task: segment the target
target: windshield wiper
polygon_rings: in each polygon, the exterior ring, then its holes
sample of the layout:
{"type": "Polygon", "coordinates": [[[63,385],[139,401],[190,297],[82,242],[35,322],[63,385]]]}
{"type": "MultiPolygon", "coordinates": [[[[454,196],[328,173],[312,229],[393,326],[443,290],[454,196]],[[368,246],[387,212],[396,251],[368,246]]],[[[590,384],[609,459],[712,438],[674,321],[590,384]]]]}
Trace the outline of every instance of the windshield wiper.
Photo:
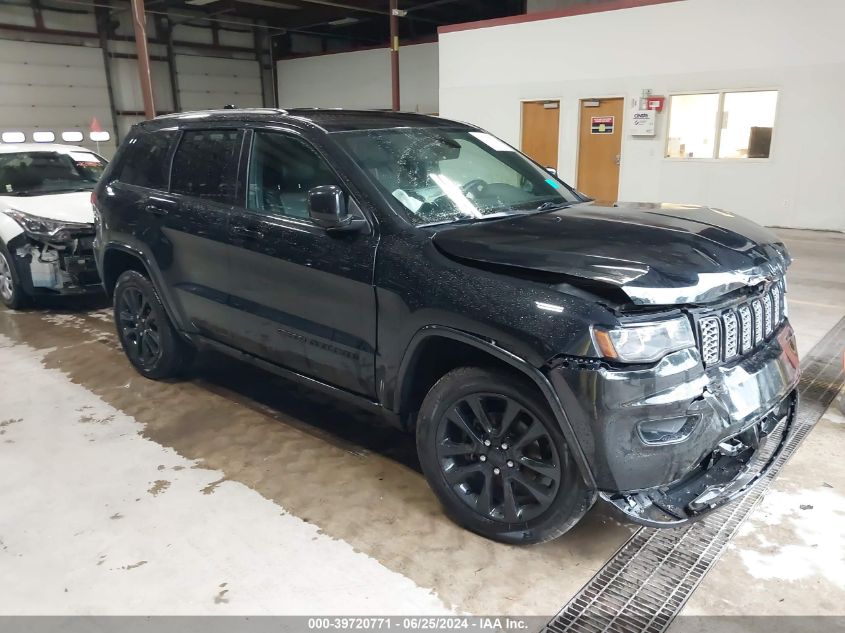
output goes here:
{"type": "Polygon", "coordinates": [[[567,207],[575,203],[566,203],[554,202],[549,201],[541,204],[534,209],[534,211],[545,211],[558,209],[562,209],[567,207]]]}

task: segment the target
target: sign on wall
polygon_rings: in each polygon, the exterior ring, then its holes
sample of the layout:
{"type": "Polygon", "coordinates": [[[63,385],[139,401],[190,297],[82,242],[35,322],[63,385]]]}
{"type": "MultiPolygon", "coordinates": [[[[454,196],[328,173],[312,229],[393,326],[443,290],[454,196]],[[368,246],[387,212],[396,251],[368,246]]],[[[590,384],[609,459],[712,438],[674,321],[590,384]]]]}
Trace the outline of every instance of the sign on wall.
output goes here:
{"type": "Polygon", "coordinates": [[[656,110],[633,110],[631,121],[631,134],[634,136],[655,136],[656,110]]]}

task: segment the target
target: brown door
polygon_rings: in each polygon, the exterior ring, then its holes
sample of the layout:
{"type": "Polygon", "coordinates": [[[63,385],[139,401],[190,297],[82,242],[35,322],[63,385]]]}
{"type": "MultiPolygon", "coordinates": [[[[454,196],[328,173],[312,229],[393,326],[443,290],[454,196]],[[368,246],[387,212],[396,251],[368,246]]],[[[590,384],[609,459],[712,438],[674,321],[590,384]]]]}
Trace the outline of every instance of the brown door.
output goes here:
{"type": "Polygon", "coordinates": [[[581,101],[579,151],[578,162],[577,189],[593,198],[603,201],[614,201],[618,199],[619,178],[624,100],[620,98],[612,99],[593,99],[581,101]]]}
{"type": "Polygon", "coordinates": [[[557,169],[558,159],[559,119],[560,110],[558,101],[539,101],[537,102],[524,102],[522,112],[522,152],[530,157],[545,167],[557,169]]]}

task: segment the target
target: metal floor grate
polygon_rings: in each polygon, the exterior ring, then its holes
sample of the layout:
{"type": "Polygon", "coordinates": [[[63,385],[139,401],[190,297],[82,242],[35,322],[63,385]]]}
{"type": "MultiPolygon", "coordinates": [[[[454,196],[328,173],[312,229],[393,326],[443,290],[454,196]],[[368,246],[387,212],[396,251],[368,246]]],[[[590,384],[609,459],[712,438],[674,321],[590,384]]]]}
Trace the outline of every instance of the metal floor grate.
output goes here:
{"type": "Polygon", "coordinates": [[[798,387],[800,402],[794,426],[781,454],[753,489],[738,501],[727,505],[700,521],[679,529],[640,528],[544,628],[544,633],[597,632],[630,633],[661,633],[665,631],[703,578],[715,563],[741,524],[761,499],[772,481],[834,399],[844,382],[841,351],[845,345],[845,317],[802,360],[802,377],[798,387]]]}

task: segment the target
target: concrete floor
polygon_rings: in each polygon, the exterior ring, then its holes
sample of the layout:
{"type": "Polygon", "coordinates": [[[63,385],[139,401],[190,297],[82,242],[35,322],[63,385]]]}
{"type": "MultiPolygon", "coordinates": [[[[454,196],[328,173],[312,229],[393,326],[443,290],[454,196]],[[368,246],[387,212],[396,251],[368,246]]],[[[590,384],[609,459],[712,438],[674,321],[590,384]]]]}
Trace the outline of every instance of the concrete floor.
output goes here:
{"type": "MultiPolygon", "coordinates": [[[[26,312],[0,311],[0,556],[0,614],[406,614],[462,612],[480,614],[553,615],[636,529],[609,518],[598,505],[573,531],[551,543],[529,548],[496,545],[460,529],[445,518],[419,472],[412,439],[277,378],[221,357],[209,356],[192,381],[151,383],[137,375],[120,352],[107,307],[61,303],[26,312]]],[[[845,419],[832,408],[784,471],[771,492],[686,607],[686,613],[845,613],[845,543],[843,539],[845,419]]],[[[790,275],[790,315],[805,352],[845,314],[845,235],[783,231],[796,260],[790,275]]]]}

